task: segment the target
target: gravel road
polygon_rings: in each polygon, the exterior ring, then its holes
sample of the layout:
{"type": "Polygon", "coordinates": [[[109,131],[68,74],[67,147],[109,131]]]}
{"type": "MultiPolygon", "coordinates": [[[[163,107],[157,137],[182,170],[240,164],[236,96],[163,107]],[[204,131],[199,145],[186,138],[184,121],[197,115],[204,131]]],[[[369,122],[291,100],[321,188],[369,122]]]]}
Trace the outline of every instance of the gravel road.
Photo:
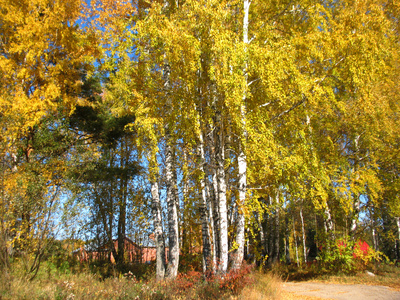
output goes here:
{"type": "Polygon", "coordinates": [[[352,300],[400,300],[400,292],[384,286],[363,285],[359,284],[352,285],[306,282],[287,282],[283,284],[282,289],[286,292],[299,296],[300,295],[323,298],[323,299],[352,300]]]}

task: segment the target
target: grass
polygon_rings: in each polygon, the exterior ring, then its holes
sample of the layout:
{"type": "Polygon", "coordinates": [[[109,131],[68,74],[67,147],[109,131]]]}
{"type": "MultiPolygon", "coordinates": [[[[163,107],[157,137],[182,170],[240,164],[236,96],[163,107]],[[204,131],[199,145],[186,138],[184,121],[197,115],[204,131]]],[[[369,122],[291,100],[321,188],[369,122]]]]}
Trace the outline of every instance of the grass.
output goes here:
{"type": "Polygon", "coordinates": [[[242,290],[240,294],[236,299],[240,300],[273,299],[284,299],[283,294],[281,287],[282,282],[279,277],[270,273],[255,272],[251,274],[253,281],[251,285],[247,286],[242,290]]]}
{"type": "Polygon", "coordinates": [[[266,272],[257,271],[248,265],[237,271],[231,271],[221,278],[216,276],[205,278],[202,273],[194,271],[187,271],[181,274],[173,281],[155,282],[151,267],[141,278],[132,272],[121,273],[115,272],[99,265],[94,267],[78,268],[65,265],[58,268],[50,264],[43,266],[35,279],[31,281],[24,277],[19,266],[15,263],[8,273],[0,273],[0,299],[89,299],[153,299],[157,300],[168,299],[174,300],[185,299],[253,300],[258,299],[289,299],[318,299],[313,297],[298,296],[292,293],[284,292],[281,285],[286,281],[307,281],[350,284],[384,285],[400,290],[400,267],[388,264],[383,264],[372,266],[368,269],[376,275],[372,277],[361,270],[355,274],[327,273],[315,266],[304,268],[280,265],[274,267],[272,271],[266,272]]]}
{"type": "Polygon", "coordinates": [[[281,282],[278,276],[254,271],[251,266],[246,266],[240,270],[227,273],[223,278],[217,277],[204,278],[201,273],[192,271],[185,274],[181,274],[173,281],[156,282],[152,280],[138,280],[130,273],[113,277],[104,278],[87,270],[82,271],[78,273],[53,271],[49,273],[44,269],[34,280],[30,281],[23,277],[18,270],[14,270],[6,275],[0,275],[0,299],[89,299],[156,299],[172,299],[211,299],[244,299],[248,300],[257,299],[282,299],[280,290],[281,282]]]}

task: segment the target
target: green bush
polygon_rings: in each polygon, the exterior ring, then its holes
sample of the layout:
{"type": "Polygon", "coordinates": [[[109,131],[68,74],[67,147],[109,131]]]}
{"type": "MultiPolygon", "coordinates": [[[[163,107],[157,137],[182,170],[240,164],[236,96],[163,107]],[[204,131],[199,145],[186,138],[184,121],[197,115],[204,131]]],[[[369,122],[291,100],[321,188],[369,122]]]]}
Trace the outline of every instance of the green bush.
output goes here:
{"type": "Polygon", "coordinates": [[[349,238],[340,238],[330,242],[325,242],[317,258],[319,262],[320,271],[323,271],[331,273],[340,273],[338,272],[349,274],[364,270],[371,266],[373,262],[380,261],[381,253],[376,251],[370,247],[367,249],[361,249],[362,242],[360,240],[356,241],[352,240],[349,238]]]}

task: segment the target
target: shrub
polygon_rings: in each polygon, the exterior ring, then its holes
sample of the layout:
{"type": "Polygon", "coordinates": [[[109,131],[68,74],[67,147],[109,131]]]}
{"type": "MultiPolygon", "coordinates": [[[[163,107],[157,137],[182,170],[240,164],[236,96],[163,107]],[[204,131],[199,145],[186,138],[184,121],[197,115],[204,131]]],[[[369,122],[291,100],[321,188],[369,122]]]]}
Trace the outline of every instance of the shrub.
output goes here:
{"type": "Polygon", "coordinates": [[[378,251],[376,251],[372,248],[367,245],[366,242],[359,241],[355,243],[353,250],[353,255],[355,263],[356,269],[359,270],[364,270],[371,266],[372,263],[381,261],[382,253],[378,251]]]}
{"type": "Polygon", "coordinates": [[[355,271],[355,265],[353,257],[353,247],[354,243],[347,239],[339,239],[337,240],[325,242],[325,244],[322,248],[317,258],[323,271],[330,272],[338,272],[351,273],[355,271]]]}
{"type": "Polygon", "coordinates": [[[243,264],[241,268],[237,270],[233,269],[220,279],[219,285],[220,289],[231,292],[235,295],[236,295],[247,285],[251,283],[251,280],[249,276],[247,276],[254,268],[254,266],[252,265],[247,264],[243,264]]]}
{"type": "Polygon", "coordinates": [[[380,260],[381,253],[374,250],[361,240],[355,242],[348,238],[342,238],[344,239],[339,239],[326,243],[319,254],[317,258],[320,263],[321,271],[333,272],[354,273],[358,271],[365,270],[372,263],[380,260]]]}

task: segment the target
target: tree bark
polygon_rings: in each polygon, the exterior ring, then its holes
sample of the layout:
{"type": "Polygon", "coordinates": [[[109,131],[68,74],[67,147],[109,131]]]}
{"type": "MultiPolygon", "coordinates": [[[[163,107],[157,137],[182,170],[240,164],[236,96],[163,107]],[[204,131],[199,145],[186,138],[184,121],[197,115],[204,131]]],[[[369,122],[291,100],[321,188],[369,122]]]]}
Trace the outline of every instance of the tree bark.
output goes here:
{"type": "MultiPolygon", "coordinates": [[[[116,263],[123,264],[125,259],[125,247],[124,242],[125,244],[126,230],[126,212],[128,189],[128,180],[127,175],[122,175],[120,179],[120,193],[119,210],[118,229],[118,233],[117,237],[118,241],[118,250],[116,259],[116,263]]],[[[121,154],[121,167],[126,169],[128,164],[130,155],[129,151],[128,146],[125,139],[125,141],[121,143],[120,148],[121,154]]]]}
{"type": "Polygon", "coordinates": [[[268,214],[267,223],[267,227],[269,231],[268,234],[268,266],[270,266],[272,265],[274,246],[274,220],[272,212],[273,203],[272,198],[271,196],[268,196],[269,200],[269,205],[270,209],[268,214]]]}
{"type": "Polygon", "coordinates": [[[400,244],[400,217],[396,217],[395,219],[396,219],[397,228],[398,232],[398,241],[397,258],[400,259],[400,250],[399,252],[400,244]]]}
{"type": "Polygon", "coordinates": [[[122,179],[121,180],[121,191],[121,198],[119,206],[118,232],[117,237],[118,243],[117,241],[118,247],[116,262],[119,264],[123,264],[124,262],[125,247],[124,246],[126,230],[126,204],[127,186],[127,182],[126,178],[122,179]]]}
{"type": "Polygon", "coordinates": [[[275,226],[274,231],[275,229],[274,236],[274,245],[273,263],[275,263],[279,262],[280,252],[280,210],[279,195],[278,193],[276,197],[276,201],[275,206],[276,204],[275,213],[275,217],[274,222],[275,220],[275,226]]]}
{"type": "Polygon", "coordinates": [[[287,210],[286,208],[285,217],[285,254],[286,264],[290,264],[291,263],[290,252],[290,242],[289,237],[290,239],[289,219],[289,215],[287,210]]]}
{"type": "Polygon", "coordinates": [[[156,251],[156,280],[163,280],[165,276],[166,265],[165,248],[164,237],[162,225],[162,215],[161,204],[159,196],[159,192],[158,183],[155,181],[151,183],[152,207],[153,222],[156,251]]]}
{"type": "Polygon", "coordinates": [[[208,198],[212,200],[210,200],[209,212],[211,228],[212,238],[212,246],[213,244],[212,253],[212,264],[213,272],[217,272],[217,266],[219,255],[219,248],[220,250],[219,243],[220,240],[219,235],[219,227],[218,206],[218,202],[217,189],[218,185],[216,177],[216,173],[215,173],[216,168],[214,166],[213,170],[214,172],[211,176],[213,181],[207,181],[206,183],[208,187],[208,198]]]}
{"type": "Polygon", "coordinates": [[[296,228],[295,224],[296,224],[295,220],[295,216],[293,213],[293,235],[295,248],[296,258],[296,265],[300,264],[299,263],[299,259],[298,248],[296,232],[296,228]]]}
{"type": "Polygon", "coordinates": [[[358,195],[355,195],[353,196],[357,198],[355,200],[354,198],[353,209],[353,214],[351,222],[350,234],[352,239],[355,239],[356,232],[358,227],[359,220],[360,204],[360,200],[358,195]]]}
{"type": "MultiPolygon", "coordinates": [[[[247,137],[246,124],[246,109],[245,105],[246,101],[246,91],[244,91],[241,107],[242,135],[243,133],[242,140],[239,140],[238,170],[239,179],[238,182],[239,199],[238,204],[238,211],[237,230],[236,239],[237,249],[234,257],[233,268],[236,269],[240,268],[243,261],[245,236],[245,216],[243,210],[245,203],[247,184],[247,161],[245,145],[245,141],[247,137]]],[[[250,0],[244,0],[243,4],[244,6],[243,31],[243,41],[246,48],[249,41],[248,40],[249,12],[250,4],[250,0]]],[[[247,60],[243,71],[243,75],[247,84],[247,60]]]]}
{"type": "Polygon", "coordinates": [[[228,228],[227,207],[226,192],[225,161],[225,157],[224,150],[225,142],[223,130],[223,126],[220,112],[218,110],[216,113],[216,130],[215,128],[216,135],[215,139],[216,157],[216,176],[218,187],[217,194],[218,192],[219,231],[219,253],[220,251],[218,271],[221,273],[226,273],[228,266],[228,228]]]}
{"type": "Polygon", "coordinates": [[[326,236],[331,240],[329,241],[334,241],[335,237],[334,230],[334,226],[330,210],[330,209],[327,202],[325,205],[325,213],[324,224],[326,236]]]}
{"type": "MultiPolygon", "coordinates": [[[[360,206],[361,204],[360,200],[360,196],[357,194],[353,194],[353,212],[351,222],[350,234],[352,239],[354,240],[356,235],[357,227],[358,229],[359,220],[360,206]]],[[[357,172],[359,167],[359,155],[358,157],[359,151],[359,147],[358,143],[359,141],[360,135],[357,135],[354,140],[355,153],[354,172],[357,172]]],[[[359,180],[358,176],[357,174],[356,180],[359,180]]]]}
{"type": "Polygon", "coordinates": [[[174,171],[176,167],[174,156],[171,133],[172,129],[167,115],[171,114],[172,110],[171,87],[172,89],[170,78],[171,68],[168,62],[166,61],[163,68],[163,81],[166,101],[165,104],[165,109],[166,115],[164,116],[165,122],[165,168],[166,178],[167,196],[168,224],[169,255],[166,276],[167,278],[172,279],[177,276],[179,261],[179,223],[177,210],[176,187],[175,176],[174,171]]]}
{"type": "Polygon", "coordinates": [[[166,278],[175,278],[177,275],[179,260],[179,235],[178,216],[177,211],[174,178],[174,172],[172,146],[168,142],[169,139],[167,137],[166,154],[166,161],[165,165],[166,171],[167,197],[168,219],[168,227],[169,255],[166,278]]]}
{"type": "Polygon", "coordinates": [[[204,140],[202,131],[200,132],[199,141],[198,152],[200,165],[201,177],[200,182],[201,196],[200,211],[202,226],[202,233],[203,255],[203,271],[208,272],[211,268],[212,263],[211,254],[210,233],[208,217],[207,202],[207,195],[205,177],[205,168],[204,170],[205,161],[204,140]]]}
{"type": "Polygon", "coordinates": [[[304,262],[307,263],[307,255],[306,240],[304,224],[304,222],[302,209],[301,207],[300,212],[301,225],[302,231],[302,238],[303,248],[304,258],[304,262]]]}

